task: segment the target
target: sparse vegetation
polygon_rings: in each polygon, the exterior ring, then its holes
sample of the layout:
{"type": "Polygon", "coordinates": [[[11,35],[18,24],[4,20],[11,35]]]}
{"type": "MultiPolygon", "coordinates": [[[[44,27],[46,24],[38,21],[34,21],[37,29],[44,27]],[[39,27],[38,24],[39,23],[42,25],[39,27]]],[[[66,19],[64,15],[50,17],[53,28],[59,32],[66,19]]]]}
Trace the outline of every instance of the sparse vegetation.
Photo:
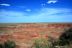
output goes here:
{"type": "Polygon", "coordinates": [[[54,40],[54,39],[50,37],[47,39],[42,39],[44,38],[38,39],[36,39],[34,44],[34,48],[72,48],[72,28],[71,28],[67,30],[65,30],[65,31],[59,38],[58,40],[54,40]]]}
{"type": "Polygon", "coordinates": [[[54,48],[53,43],[53,42],[52,38],[47,39],[41,38],[35,40],[34,45],[33,47],[36,48],[54,48]]]}
{"type": "Polygon", "coordinates": [[[60,44],[61,46],[68,45],[72,44],[72,28],[71,28],[67,30],[60,36],[59,41],[60,39],[60,44]]]}
{"type": "Polygon", "coordinates": [[[15,48],[16,46],[15,42],[13,41],[7,40],[9,41],[4,42],[4,44],[0,44],[0,48],[15,48]]]}
{"type": "MultiPolygon", "coordinates": [[[[6,40],[4,39],[8,39],[6,37],[10,38],[8,36],[3,36],[4,33],[5,34],[13,35],[13,36],[12,40],[13,38],[16,42],[17,43],[18,43],[17,47],[18,46],[17,48],[21,48],[23,45],[23,48],[25,48],[29,46],[27,45],[31,45],[28,47],[37,48],[72,48],[71,45],[72,47],[72,28],[71,28],[68,30],[63,31],[65,30],[63,29],[67,29],[66,28],[68,29],[69,28],[70,26],[67,28],[67,27],[67,25],[63,24],[51,24],[53,25],[49,24],[45,24],[47,25],[41,24],[3,24],[5,25],[0,25],[0,35],[2,35],[3,37],[0,36],[0,38],[6,40]],[[55,38],[59,37],[59,39],[55,40],[52,38],[56,37],[55,38]],[[32,41],[29,43],[27,42],[30,40],[32,41]],[[36,39],[34,40],[31,39],[36,39]],[[35,44],[31,44],[32,43],[33,43],[35,44]],[[33,47],[31,46],[33,45],[33,47]],[[25,44],[22,44],[23,43],[25,44]]],[[[16,45],[14,41],[9,41],[9,40],[3,44],[0,43],[0,48],[15,48],[16,45]]],[[[71,25],[72,27],[72,24],[68,24],[71,25]]]]}

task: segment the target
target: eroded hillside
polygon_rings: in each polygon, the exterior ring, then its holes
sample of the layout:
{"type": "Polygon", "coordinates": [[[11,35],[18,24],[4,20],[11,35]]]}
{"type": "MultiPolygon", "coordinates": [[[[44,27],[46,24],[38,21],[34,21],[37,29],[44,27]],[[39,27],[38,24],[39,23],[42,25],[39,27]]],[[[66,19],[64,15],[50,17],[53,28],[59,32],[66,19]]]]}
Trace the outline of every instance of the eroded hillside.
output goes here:
{"type": "Polygon", "coordinates": [[[64,24],[66,23],[61,24],[55,23],[56,24],[48,23],[50,24],[46,23],[37,23],[39,24],[35,23],[23,23],[25,24],[21,23],[23,24],[0,24],[0,39],[1,41],[0,42],[3,42],[7,40],[7,39],[14,40],[19,47],[21,48],[25,47],[23,48],[27,48],[33,43],[32,40],[36,38],[45,38],[45,39],[49,37],[49,36],[55,39],[57,39],[64,31],[65,30],[66,30],[71,27],[72,27],[72,24],[70,23],[64,24]]]}

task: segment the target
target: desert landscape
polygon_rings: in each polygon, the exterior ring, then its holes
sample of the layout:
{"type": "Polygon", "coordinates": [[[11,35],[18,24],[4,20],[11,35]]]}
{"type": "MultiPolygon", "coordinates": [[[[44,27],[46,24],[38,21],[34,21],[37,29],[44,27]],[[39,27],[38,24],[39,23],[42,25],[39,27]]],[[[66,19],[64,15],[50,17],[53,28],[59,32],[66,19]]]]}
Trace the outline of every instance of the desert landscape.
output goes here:
{"type": "Polygon", "coordinates": [[[62,33],[66,30],[67,30],[72,27],[72,23],[17,23],[13,24],[15,23],[10,24],[9,22],[9,24],[7,23],[3,24],[2,22],[0,25],[0,43],[4,43],[5,41],[10,40],[14,41],[16,44],[16,48],[32,48],[33,44],[34,44],[34,40],[37,39],[43,38],[44,39],[48,39],[50,37],[54,39],[58,39],[62,33]]]}

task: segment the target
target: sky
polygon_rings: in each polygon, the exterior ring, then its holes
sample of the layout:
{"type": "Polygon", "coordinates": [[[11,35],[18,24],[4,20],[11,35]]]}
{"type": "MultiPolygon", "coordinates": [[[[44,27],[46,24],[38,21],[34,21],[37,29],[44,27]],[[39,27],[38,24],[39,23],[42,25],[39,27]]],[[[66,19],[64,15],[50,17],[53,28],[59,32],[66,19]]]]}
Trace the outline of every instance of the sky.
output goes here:
{"type": "Polygon", "coordinates": [[[33,23],[38,22],[72,22],[72,0],[0,0],[0,23],[30,23],[33,22],[31,23],[35,22],[33,23]]]}

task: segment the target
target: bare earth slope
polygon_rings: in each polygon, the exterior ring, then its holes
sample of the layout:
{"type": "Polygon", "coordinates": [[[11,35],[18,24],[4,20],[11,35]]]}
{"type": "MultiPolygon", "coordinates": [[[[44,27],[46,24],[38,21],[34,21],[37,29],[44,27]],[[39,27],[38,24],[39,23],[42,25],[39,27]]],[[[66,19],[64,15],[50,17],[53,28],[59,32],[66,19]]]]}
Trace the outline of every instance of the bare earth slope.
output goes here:
{"type": "Polygon", "coordinates": [[[1,41],[0,42],[3,42],[7,40],[7,39],[14,40],[19,47],[22,48],[27,48],[31,46],[32,42],[33,39],[38,38],[42,38],[40,37],[45,38],[49,36],[56,39],[62,34],[64,30],[66,30],[71,27],[72,27],[72,23],[23,23],[21,24],[0,24],[0,39],[1,41]]]}

